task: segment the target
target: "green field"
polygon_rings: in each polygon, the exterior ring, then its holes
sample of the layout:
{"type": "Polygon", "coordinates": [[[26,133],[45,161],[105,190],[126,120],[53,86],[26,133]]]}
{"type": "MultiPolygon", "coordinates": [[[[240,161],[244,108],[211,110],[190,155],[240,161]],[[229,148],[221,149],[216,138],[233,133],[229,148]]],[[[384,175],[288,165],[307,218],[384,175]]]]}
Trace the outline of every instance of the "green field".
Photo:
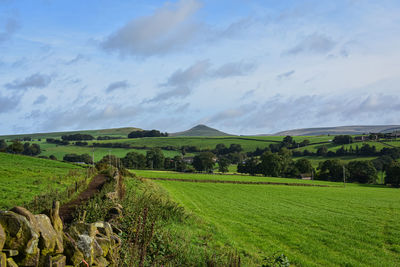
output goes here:
{"type": "MultiPolygon", "coordinates": [[[[159,137],[145,138],[123,139],[114,140],[94,141],[92,142],[107,143],[114,142],[123,143],[127,143],[132,146],[141,147],[161,147],[172,146],[178,148],[182,146],[195,146],[203,150],[206,149],[214,149],[217,144],[223,143],[228,147],[232,144],[240,144],[245,152],[253,151],[257,148],[264,148],[274,143],[282,141],[284,137],[280,136],[227,136],[221,137],[159,137]]],[[[333,138],[329,136],[323,136],[321,137],[294,137],[295,140],[300,142],[307,138],[311,143],[321,142],[325,142],[333,138]]]]}
{"type": "MultiPolygon", "coordinates": [[[[372,141],[367,141],[369,142],[358,142],[350,144],[347,144],[343,145],[344,148],[348,150],[351,147],[355,150],[357,146],[360,148],[365,144],[369,144],[371,146],[375,146],[377,150],[378,151],[386,147],[386,148],[390,148],[391,146],[400,147],[400,142],[384,142],[384,143],[372,141]]],[[[327,143],[325,144],[318,144],[297,148],[294,150],[300,151],[309,150],[307,151],[313,152],[317,152],[318,148],[322,146],[326,146],[328,148],[328,152],[329,151],[337,152],[335,151],[342,147],[343,146],[332,143],[327,143]]]]}
{"type": "Polygon", "coordinates": [[[184,173],[163,171],[141,170],[133,170],[134,173],[140,177],[147,178],[158,178],[177,179],[200,180],[206,180],[229,181],[259,182],[287,183],[308,184],[317,184],[324,185],[337,186],[340,184],[333,182],[323,181],[313,180],[315,181],[308,180],[304,180],[292,178],[287,178],[267,177],[261,176],[239,175],[231,175],[211,174],[189,173],[184,173]]]}
{"type": "MultiPolygon", "coordinates": [[[[399,189],[354,184],[344,187],[307,187],[268,185],[250,185],[182,182],[172,181],[154,181],[169,192],[170,196],[188,211],[214,226],[216,238],[222,243],[230,243],[239,249],[241,255],[247,255],[245,261],[252,265],[261,261],[263,257],[278,253],[284,253],[295,266],[398,266],[400,259],[400,193],[399,189]]],[[[176,174],[167,173],[137,172],[141,176],[159,176],[178,177],[176,174]]],[[[187,175],[200,179],[200,175],[187,175]]],[[[220,179],[231,179],[222,175],[220,179]]]]}
{"type": "Polygon", "coordinates": [[[113,128],[109,129],[89,130],[72,131],[60,132],[42,133],[24,134],[10,135],[6,135],[0,136],[0,139],[4,139],[9,140],[21,138],[26,137],[30,137],[34,139],[38,139],[38,138],[42,139],[47,138],[61,138],[62,135],[67,135],[80,133],[83,134],[87,134],[91,135],[95,137],[102,136],[123,137],[127,137],[128,134],[133,131],[141,130],[142,129],[131,127],[127,127],[123,128],[113,128]]]}
{"type": "MultiPolygon", "coordinates": [[[[86,146],[79,146],[69,145],[65,146],[53,144],[51,144],[44,142],[33,142],[39,144],[42,150],[41,156],[47,156],[54,155],[58,160],[62,160],[65,154],[69,154],[73,153],[78,154],[88,154],[92,156],[93,148],[86,146]]],[[[146,154],[147,150],[143,149],[134,149],[116,148],[112,148],[94,147],[94,155],[95,161],[99,161],[105,156],[109,154],[114,155],[122,159],[128,152],[135,152],[143,154],[146,154]]],[[[181,155],[181,152],[175,151],[163,150],[164,157],[173,157],[177,155],[181,155]]]]}
{"type": "Polygon", "coordinates": [[[78,179],[82,179],[86,175],[86,170],[81,167],[71,164],[55,161],[24,156],[11,154],[0,153],[0,209],[5,209],[28,202],[32,201],[35,196],[41,194],[45,193],[51,190],[65,190],[69,185],[73,185],[78,179]]]}

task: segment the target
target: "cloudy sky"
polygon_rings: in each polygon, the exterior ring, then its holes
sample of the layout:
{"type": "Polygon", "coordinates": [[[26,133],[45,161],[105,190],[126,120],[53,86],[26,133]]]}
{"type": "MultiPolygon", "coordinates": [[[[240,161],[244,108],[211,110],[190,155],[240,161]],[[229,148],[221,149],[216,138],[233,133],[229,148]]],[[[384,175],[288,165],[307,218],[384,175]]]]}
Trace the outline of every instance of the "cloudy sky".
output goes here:
{"type": "Polygon", "coordinates": [[[272,133],[286,129],[345,125],[400,124],[400,2],[396,0],[303,0],[180,0],[176,1],[124,0],[0,0],[0,134],[123,127],[129,126],[173,132],[180,131],[201,123],[234,134],[251,134],[272,133]]]}

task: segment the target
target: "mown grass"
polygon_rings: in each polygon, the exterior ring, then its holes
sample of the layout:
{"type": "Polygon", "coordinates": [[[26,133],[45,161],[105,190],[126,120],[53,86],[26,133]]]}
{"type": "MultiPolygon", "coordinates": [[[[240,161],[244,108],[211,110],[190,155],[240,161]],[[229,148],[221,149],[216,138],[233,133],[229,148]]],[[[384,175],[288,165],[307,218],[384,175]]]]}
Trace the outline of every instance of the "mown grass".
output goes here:
{"type": "Polygon", "coordinates": [[[10,154],[0,153],[0,209],[4,209],[30,202],[38,195],[42,195],[48,192],[56,190],[63,191],[76,182],[82,180],[86,175],[86,170],[81,167],[71,164],[55,161],[25,156],[10,154]]]}
{"type": "Polygon", "coordinates": [[[259,262],[265,257],[277,252],[284,253],[295,266],[397,266],[400,261],[400,189],[382,188],[358,185],[344,187],[300,187],[269,185],[210,184],[169,181],[157,181],[157,183],[167,190],[172,198],[179,203],[187,210],[197,215],[214,226],[215,236],[221,243],[230,242],[239,249],[240,253],[259,262]]]}
{"type": "Polygon", "coordinates": [[[261,176],[239,175],[232,175],[212,174],[190,173],[184,173],[164,171],[140,170],[132,170],[137,176],[145,178],[156,178],[177,179],[200,180],[206,180],[229,181],[259,182],[287,183],[308,184],[330,185],[333,186],[341,186],[341,184],[333,182],[321,181],[313,180],[315,181],[308,180],[304,180],[292,178],[287,178],[267,177],[261,176]]]}

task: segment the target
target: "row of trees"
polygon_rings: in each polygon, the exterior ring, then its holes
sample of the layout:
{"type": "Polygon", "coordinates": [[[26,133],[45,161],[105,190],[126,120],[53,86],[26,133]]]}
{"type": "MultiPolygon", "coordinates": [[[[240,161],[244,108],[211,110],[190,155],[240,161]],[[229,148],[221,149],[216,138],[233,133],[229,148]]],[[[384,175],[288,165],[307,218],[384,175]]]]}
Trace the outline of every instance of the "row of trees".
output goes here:
{"type": "Polygon", "coordinates": [[[53,138],[46,138],[46,142],[49,143],[60,145],[69,145],[70,143],[70,142],[66,140],[62,140],[53,138]]]}
{"type": "Polygon", "coordinates": [[[156,130],[144,130],[142,131],[134,131],[128,134],[128,138],[134,138],[151,137],[168,137],[168,133],[161,133],[160,131],[156,130]]]}
{"type": "Polygon", "coordinates": [[[63,158],[64,161],[73,162],[82,162],[87,164],[91,164],[93,163],[92,158],[89,154],[82,154],[80,155],[72,153],[73,154],[66,154],[63,158]]]}
{"type": "Polygon", "coordinates": [[[76,134],[66,135],[62,135],[61,138],[62,140],[67,141],[84,141],[96,139],[92,135],[86,134],[82,134],[78,133],[76,134]]]}
{"type": "Polygon", "coordinates": [[[251,157],[244,161],[238,164],[238,169],[237,169],[239,173],[248,173],[252,175],[257,174],[261,174],[265,176],[280,177],[299,177],[303,173],[307,173],[311,175],[311,173],[313,170],[312,166],[309,160],[305,159],[301,159],[293,162],[291,151],[286,148],[282,148],[279,152],[275,153],[268,151],[264,152],[260,157],[251,157]]]}
{"type": "Polygon", "coordinates": [[[125,157],[121,159],[123,166],[127,168],[140,169],[160,169],[182,171],[186,171],[187,167],[186,163],[181,156],[176,156],[173,158],[165,157],[160,148],[154,148],[147,151],[146,155],[139,153],[135,152],[131,152],[127,153],[125,157]]]}
{"type": "Polygon", "coordinates": [[[40,145],[36,144],[31,144],[28,142],[23,143],[17,140],[15,140],[10,144],[8,146],[5,140],[0,140],[0,152],[3,152],[17,154],[21,154],[25,155],[34,156],[38,155],[42,152],[41,151],[40,145]]]}
{"type": "Polygon", "coordinates": [[[375,146],[371,146],[370,144],[363,144],[360,148],[357,144],[355,147],[351,146],[349,148],[341,147],[335,151],[329,151],[327,146],[323,145],[319,147],[316,152],[311,152],[307,150],[301,151],[296,151],[298,150],[293,151],[293,156],[319,156],[326,157],[349,156],[372,156],[395,155],[400,155],[400,148],[395,147],[391,148],[386,148],[388,147],[382,148],[379,152],[375,146]]]}
{"type": "MultiPolygon", "coordinates": [[[[284,148],[275,154],[269,151],[264,152],[260,157],[251,157],[243,162],[238,164],[238,173],[247,173],[252,175],[261,174],[265,176],[280,177],[298,177],[302,174],[308,174],[315,173],[315,179],[331,181],[343,181],[344,177],[348,182],[369,183],[375,183],[378,178],[378,171],[386,171],[386,176],[385,183],[398,186],[400,182],[400,165],[396,160],[399,158],[395,152],[389,155],[381,156],[373,160],[359,161],[360,160],[351,161],[347,164],[337,159],[329,159],[320,163],[316,171],[313,169],[310,161],[306,159],[301,159],[293,161],[291,151],[284,148]]],[[[386,151],[394,152],[390,149],[386,151]]]]}

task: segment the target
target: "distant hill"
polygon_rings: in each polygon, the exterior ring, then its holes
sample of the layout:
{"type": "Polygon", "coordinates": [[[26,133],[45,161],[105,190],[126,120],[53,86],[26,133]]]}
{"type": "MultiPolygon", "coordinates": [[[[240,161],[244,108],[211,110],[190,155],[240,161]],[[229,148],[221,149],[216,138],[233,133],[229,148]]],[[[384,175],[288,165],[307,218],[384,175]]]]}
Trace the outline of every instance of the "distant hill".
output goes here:
{"type": "Polygon", "coordinates": [[[169,136],[177,137],[182,136],[232,136],[229,134],[225,133],[213,128],[209,127],[205,125],[198,125],[186,131],[179,132],[175,133],[170,133],[169,136]]]}
{"type": "Polygon", "coordinates": [[[130,132],[135,131],[142,131],[142,129],[131,127],[126,127],[124,128],[99,129],[97,130],[84,130],[74,131],[62,132],[40,133],[24,134],[10,135],[0,136],[0,139],[13,139],[25,137],[38,138],[59,138],[63,135],[67,135],[79,133],[84,134],[89,134],[95,137],[102,136],[124,137],[126,138],[130,132]]]}
{"type": "Polygon", "coordinates": [[[345,126],[331,127],[311,128],[297,129],[284,131],[273,134],[273,135],[284,136],[288,135],[293,136],[302,136],[325,135],[337,135],[348,134],[350,135],[374,133],[383,133],[387,132],[400,131],[400,125],[380,125],[378,126],[345,126]]]}

